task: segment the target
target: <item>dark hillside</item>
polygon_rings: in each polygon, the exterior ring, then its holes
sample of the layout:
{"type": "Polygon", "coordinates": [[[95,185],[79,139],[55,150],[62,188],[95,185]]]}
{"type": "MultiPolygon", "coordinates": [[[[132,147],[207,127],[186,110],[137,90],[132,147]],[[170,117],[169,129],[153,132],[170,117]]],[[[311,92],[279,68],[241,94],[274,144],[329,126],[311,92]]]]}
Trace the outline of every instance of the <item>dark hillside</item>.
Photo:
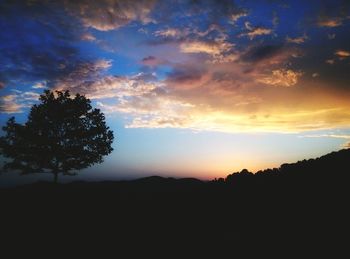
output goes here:
{"type": "MultiPolygon", "coordinates": [[[[156,246],[180,251],[184,248],[203,252],[218,249],[218,252],[229,251],[233,254],[244,251],[248,253],[285,251],[288,255],[306,248],[312,253],[319,253],[335,245],[339,248],[334,253],[347,247],[349,182],[347,176],[349,172],[350,149],[332,153],[316,159],[305,160],[292,164],[285,164],[277,169],[269,169],[253,174],[245,170],[214,181],[204,182],[192,178],[184,179],[164,178],[155,176],[131,181],[107,182],[79,182],[67,184],[55,184],[43,182],[0,191],[2,211],[1,215],[3,224],[2,233],[6,233],[6,242],[14,244],[19,241],[27,240],[29,244],[34,240],[43,246],[54,246],[64,237],[65,246],[83,249],[102,247],[118,249],[130,245],[140,245],[152,250],[156,246]]],[[[138,251],[129,249],[130,253],[138,251]]]]}

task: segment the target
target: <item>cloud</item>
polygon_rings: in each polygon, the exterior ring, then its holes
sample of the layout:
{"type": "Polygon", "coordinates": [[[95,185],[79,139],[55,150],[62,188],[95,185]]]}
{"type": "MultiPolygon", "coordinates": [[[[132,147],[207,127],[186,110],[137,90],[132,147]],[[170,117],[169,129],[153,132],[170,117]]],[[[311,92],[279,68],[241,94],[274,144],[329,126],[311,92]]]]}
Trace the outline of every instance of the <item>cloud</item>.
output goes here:
{"type": "Polygon", "coordinates": [[[114,113],[123,114],[129,116],[126,126],[130,128],[149,127],[153,128],[176,127],[184,127],[188,126],[190,119],[190,111],[193,107],[193,105],[184,101],[179,100],[175,97],[167,93],[163,83],[159,81],[151,81],[145,80],[145,74],[137,74],[133,76],[105,76],[93,82],[81,82],[71,85],[65,85],[66,89],[83,94],[94,100],[98,100],[97,104],[103,111],[109,114],[114,113]],[[104,101],[107,99],[112,100],[113,103],[104,101]]]}
{"type": "Polygon", "coordinates": [[[337,17],[320,17],[317,23],[318,26],[321,27],[327,27],[331,28],[341,26],[343,23],[343,18],[337,17]]]}
{"type": "Polygon", "coordinates": [[[193,107],[191,104],[185,103],[165,96],[154,94],[150,96],[146,92],[144,95],[132,96],[126,99],[119,100],[118,104],[113,105],[105,104],[99,101],[98,104],[106,113],[121,113],[125,115],[131,116],[126,125],[127,128],[164,128],[168,127],[177,128],[187,128],[191,122],[190,111],[193,107]]]}
{"type": "Polygon", "coordinates": [[[236,23],[240,18],[248,16],[248,12],[247,12],[243,10],[241,11],[239,11],[235,13],[230,16],[230,20],[234,23],[236,23]]]}
{"type": "Polygon", "coordinates": [[[227,40],[228,36],[224,30],[219,26],[215,24],[210,24],[205,30],[201,30],[194,26],[192,26],[185,28],[169,28],[158,30],[153,33],[158,39],[152,40],[147,43],[151,46],[165,44],[171,44],[177,47],[180,53],[189,54],[205,54],[209,56],[208,62],[216,63],[223,62],[228,62],[236,60],[237,56],[234,52],[234,44],[228,41],[227,40]]]}
{"type": "Polygon", "coordinates": [[[43,80],[45,81],[40,81],[35,83],[32,87],[34,89],[43,89],[47,88],[47,81],[43,80]]]}
{"type": "Polygon", "coordinates": [[[236,5],[234,1],[228,0],[219,0],[221,1],[213,0],[187,0],[184,2],[188,4],[188,14],[191,15],[205,14],[207,19],[210,24],[217,23],[224,17],[230,19],[233,15],[244,12],[244,10],[236,5]]]}
{"type": "Polygon", "coordinates": [[[332,40],[335,39],[336,35],[335,33],[331,34],[327,34],[328,39],[332,40]]]}
{"type": "Polygon", "coordinates": [[[174,28],[176,27],[168,27],[164,29],[158,30],[152,34],[163,39],[161,42],[182,42],[190,40],[188,39],[199,40],[206,40],[217,41],[223,41],[228,37],[222,27],[214,23],[215,24],[209,24],[204,30],[200,30],[196,25],[190,25],[186,27],[174,28]],[[210,36],[209,38],[209,34],[211,34],[210,36]]]}
{"type": "MultiPolygon", "coordinates": [[[[324,129],[349,125],[350,114],[346,100],[348,96],[342,95],[343,103],[331,93],[323,93],[318,85],[317,91],[300,87],[289,87],[301,83],[308,86],[310,82],[300,81],[301,71],[281,68],[281,64],[291,58],[289,49],[280,48],[276,53],[257,58],[244,61],[240,58],[238,62],[232,62],[228,65],[220,63],[214,65],[204,62],[199,62],[200,57],[195,56],[183,63],[171,64],[172,70],[166,75],[166,79],[160,80],[154,75],[145,73],[128,76],[103,75],[103,68],[93,80],[79,80],[75,83],[65,84],[71,91],[85,94],[90,98],[98,101],[101,108],[105,113],[122,115],[127,127],[163,128],[168,127],[229,132],[299,132],[316,129],[324,129]],[[265,83],[278,87],[263,87],[259,79],[265,79],[265,83]],[[245,72],[250,67],[254,68],[252,72],[245,72]],[[267,70],[276,71],[268,75],[267,70]],[[276,55],[285,57],[276,59],[276,55]],[[279,60],[280,62],[269,62],[279,60]]],[[[108,62],[103,62],[96,67],[109,68],[108,62]]]]}
{"type": "Polygon", "coordinates": [[[286,37],[286,41],[289,43],[301,44],[305,42],[308,38],[308,37],[305,33],[303,36],[294,38],[290,38],[289,36],[286,37]]]}
{"type": "Polygon", "coordinates": [[[153,56],[148,56],[146,57],[141,60],[142,64],[146,65],[147,66],[154,67],[159,65],[163,63],[163,61],[162,61],[157,58],[153,56]]]}
{"type": "Polygon", "coordinates": [[[224,52],[230,51],[233,46],[233,44],[225,42],[211,42],[197,41],[193,41],[191,42],[184,42],[180,44],[180,51],[184,53],[203,53],[214,56],[219,55],[224,52]]]}
{"type": "Polygon", "coordinates": [[[335,55],[342,59],[350,57],[350,52],[345,50],[337,50],[335,53],[335,55]]]}
{"type": "Polygon", "coordinates": [[[9,113],[7,114],[16,113],[20,113],[24,112],[21,110],[25,107],[23,106],[25,105],[17,103],[16,98],[18,96],[14,95],[8,95],[4,96],[1,96],[0,99],[0,111],[3,113],[9,113]]]}
{"type": "Polygon", "coordinates": [[[152,22],[152,19],[149,15],[153,8],[156,1],[150,0],[102,0],[98,1],[80,0],[75,1],[65,1],[65,7],[68,12],[74,15],[81,20],[84,26],[93,28],[97,30],[104,31],[114,30],[126,25],[134,21],[137,21],[146,24],[152,22]]]}
{"type": "Polygon", "coordinates": [[[348,143],[344,143],[342,146],[342,148],[348,149],[349,147],[350,149],[350,142],[346,142],[348,143]]]}
{"type": "Polygon", "coordinates": [[[288,69],[290,70],[283,69],[279,69],[277,70],[273,70],[271,75],[258,79],[258,82],[260,82],[267,85],[274,86],[289,87],[293,86],[297,84],[300,77],[304,73],[300,72],[298,72],[288,69]]]}
{"type": "Polygon", "coordinates": [[[90,33],[83,33],[81,36],[81,40],[93,42],[94,41],[96,41],[96,37],[90,33]]]}
{"type": "MultiPolygon", "coordinates": [[[[6,36],[2,42],[4,47],[0,53],[0,81],[8,90],[15,85],[29,87],[33,92],[9,94],[11,97],[1,97],[1,109],[10,112],[24,110],[37,96],[34,89],[50,88],[57,89],[69,89],[74,93],[78,92],[98,102],[100,107],[108,113],[116,113],[127,120],[127,127],[170,127],[231,132],[262,131],[292,132],[350,126],[349,95],[347,80],[348,63],[339,60],[347,57],[346,48],[347,37],[337,29],[337,38],[331,41],[327,40],[327,33],[314,35],[313,41],[320,40],[320,47],[310,44],[298,46],[308,38],[298,26],[293,34],[300,37],[286,37],[286,33],[274,34],[278,21],[276,12],[270,11],[267,16],[267,23],[253,24],[246,21],[247,12],[236,6],[233,1],[195,0],[176,1],[177,5],[168,2],[117,0],[90,1],[86,0],[68,1],[47,1],[37,0],[31,2],[35,7],[18,5],[14,8],[1,8],[0,22],[5,25],[1,34],[6,36]],[[112,62],[104,59],[94,60],[95,55],[113,56],[92,47],[113,46],[117,43],[120,54],[136,63],[136,69],[133,75],[113,75],[112,62]],[[329,66],[324,61],[328,59],[335,66],[329,66]],[[341,89],[340,84],[344,81],[347,86],[341,89]],[[86,45],[91,51],[86,56],[86,45]],[[163,11],[166,4],[170,12],[163,11]],[[155,44],[142,44],[151,40],[155,44]],[[319,72],[322,78],[314,79],[319,72]],[[236,27],[244,23],[244,28],[236,27]],[[335,50],[345,51],[337,54],[335,50]],[[335,80],[326,81],[327,77],[335,80]]],[[[341,24],[347,25],[342,17],[341,24]]]]}
{"type": "Polygon", "coordinates": [[[11,114],[14,113],[21,113],[25,110],[23,109],[30,107],[33,103],[33,101],[37,101],[38,100],[40,95],[38,93],[29,91],[26,92],[18,91],[17,90],[12,92],[14,92],[14,94],[5,95],[0,97],[0,112],[5,113],[11,114]]]}
{"type": "Polygon", "coordinates": [[[335,64],[335,60],[333,59],[327,59],[325,62],[330,65],[334,65],[335,64]]]}
{"type": "Polygon", "coordinates": [[[181,30],[177,28],[165,28],[167,29],[159,30],[155,31],[153,34],[158,37],[173,38],[181,38],[186,36],[190,33],[189,30],[190,29],[185,29],[181,30]]]}
{"type": "Polygon", "coordinates": [[[136,96],[141,96],[147,94],[151,94],[153,90],[155,94],[160,89],[159,85],[151,81],[156,77],[150,73],[150,75],[142,73],[137,74],[133,76],[116,76],[110,75],[102,76],[99,70],[96,70],[96,75],[83,78],[79,77],[81,73],[85,74],[85,71],[90,71],[95,68],[90,64],[93,68],[90,67],[81,69],[79,69],[73,73],[78,76],[72,76],[66,81],[58,82],[55,89],[66,89],[71,91],[74,93],[78,93],[86,95],[89,99],[121,98],[136,96]]]}
{"type": "Polygon", "coordinates": [[[23,3],[26,1],[6,1],[1,5],[0,12],[0,23],[2,24],[1,37],[1,45],[0,58],[1,62],[0,71],[0,77],[1,81],[10,87],[21,83],[32,84],[37,81],[46,80],[50,81],[64,76],[83,60],[76,44],[76,30],[82,29],[73,20],[62,12],[62,1],[43,1],[39,0],[28,3],[23,3]]]}
{"type": "Polygon", "coordinates": [[[273,14],[272,23],[275,29],[277,27],[280,21],[279,15],[278,17],[276,10],[275,12],[274,10],[273,14]]]}
{"type": "Polygon", "coordinates": [[[335,138],[346,139],[350,139],[350,135],[342,134],[335,134],[332,133],[328,134],[320,134],[308,135],[304,135],[301,137],[314,138],[335,138]]]}
{"type": "Polygon", "coordinates": [[[101,59],[93,62],[86,62],[78,64],[73,70],[64,77],[57,79],[52,87],[56,89],[60,89],[79,88],[87,84],[92,84],[102,76],[105,71],[109,69],[112,65],[112,61],[110,60],[101,59]]]}
{"type": "Polygon", "coordinates": [[[225,63],[235,61],[240,57],[234,52],[234,44],[226,41],[220,38],[215,41],[199,41],[201,40],[185,41],[180,43],[179,48],[180,52],[188,54],[206,54],[212,58],[207,62],[214,63],[225,63]]]}
{"type": "Polygon", "coordinates": [[[249,31],[248,32],[242,33],[238,36],[241,37],[246,36],[250,38],[250,40],[253,40],[255,37],[260,36],[272,34],[273,30],[271,29],[266,28],[261,26],[254,27],[253,28],[249,22],[246,22],[245,24],[245,28],[249,31]]]}
{"type": "Polygon", "coordinates": [[[35,92],[28,91],[23,93],[20,96],[22,100],[27,101],[37,101],[39,98],[40,96],[41,95],[35,92]]]}
{"type": "Polygon", "coordinates": [[[199,81],[200,82],[203,79],[206,73],[207,72],[203,69],[205,68],[195,67],[191,65],[180,65],[173,68],[173,69],[167,76],[166,82],[173,85],[175,87],[179,87],[183,88],[188,87],[195,87],[199,81]]]}
{"type": "MultiPolygon", "coordinates": [[[[350,135],[346,134],[338,134],[332,133],[329,133],[325,134],[313,134],[300,136],[303,138],[334,138],[341,139],[350,140],[350,135]]],[[[350,142],[348,141],[344,143],[339,147],[344,148],[346,148],[344,149],[350,148],[350,142]]]]}
{"type": "MultiPolygon", "coordinates": [[[[301,132],[315,129],[326,128],[343,125],[346,121],[337,119],[329,120],[329,116],[339,115],[332,110],[315,110],[286,112],[275,110],[270,113],[262,110],[252,113],[242,112],[241,107],[232,105],[229,110],[223,110],[210,106],[190,103],[172,98],[171,95],[156,95],[152,97],[141,96],[129,98],[114,105],[106,104],[100,102],[99,105],[106,113],[117,113],[127,115],[127,120],[126,127],[133,128],[163,128],[167,127],[192,129],[202,131],[216,131],[232,133],[237,132],[301,132]]],[[[249,105],[249,104],[242,104],[243,107],[249,105]]]]}
{"type": "Polygon", "coordinates": [[[157,76],[155,72],[150,73],[146,72],[140,72],[135,75],[127,77],[134,80],[138,80],[141,81],[139,80],[146,82],[153,82],[158,80],[157,76]]]}
{"type": "Polygon", "coordinates": [[[242,55],[242,59],[246,61],[256,62],[270,58],[280,54],[283,50],[283,46],[281,45],[261,45],[257,46],[254,46],[250,48],[242,55]]]}
{"type": "Polygon", "coordinates": [[[257,27],[253,29],[249,32],[244,35],[248,36],[251,40],[253,39],[257,36],[266,35],[268,35],[272,33],[272,30],[267,28],[261,27],[257,27]]]}
{"type": "Polygon", "coordinates": [[[258,45],[254,44],[248,47],[245,51],[241,52],[240,59],[241,62],[251,64],[253,70],[260,66],[260,69],[265,69],[269,68],[272,70],[277,65],[286,64],[294,59],[300,58],[302,55],[302,51],[297,48],[292,48],[288,46],[280,45],[260,44],[258,45]]]}

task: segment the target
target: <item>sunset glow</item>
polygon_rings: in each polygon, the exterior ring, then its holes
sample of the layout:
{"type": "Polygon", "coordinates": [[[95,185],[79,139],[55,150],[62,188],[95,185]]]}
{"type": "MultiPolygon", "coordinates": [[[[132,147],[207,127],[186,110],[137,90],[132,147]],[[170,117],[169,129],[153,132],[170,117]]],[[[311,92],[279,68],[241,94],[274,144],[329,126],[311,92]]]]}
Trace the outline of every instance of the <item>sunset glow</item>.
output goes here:
{"type": "Polygon", "coordinates": [[[19,122],[25,121],[30,107],[37,102],[39,95],[46,89],[68,90],[85,95],[106,114],[108,124],[115,134],[114,151],[103,164],[86,169],[80,177],[99,179],[121,179],[152,175],[209,179],[223,176],[246,167],[253,171],[320,155],[349,146],[350,134],[350,5],[345,1],[249,1],[180,0],[158,1],[154,0],[50,1],[36,1],[4,0],[0,4],[0,122],[2,127],[11,115],[19,122]]]}

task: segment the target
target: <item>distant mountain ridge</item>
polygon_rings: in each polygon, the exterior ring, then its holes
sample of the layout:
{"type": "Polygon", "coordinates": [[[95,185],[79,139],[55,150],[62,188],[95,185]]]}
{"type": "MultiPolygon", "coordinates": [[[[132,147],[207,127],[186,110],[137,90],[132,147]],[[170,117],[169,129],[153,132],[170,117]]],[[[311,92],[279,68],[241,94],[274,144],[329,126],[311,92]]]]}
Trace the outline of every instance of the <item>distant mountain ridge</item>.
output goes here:
{"type": "MultiPolygon", "coordinates": [[[[132,180],[110,181],[93,182],[79,181],[63,184],[68,187],[80,186],[84,185],[89,186],[96,186],[94,185],[109,187],[117,186],[124,187],[134,185],[140,187],[147,187],[149,184],[153,188],[157,188],[163,185],[170,186],[183,186],[187,185],[192,186],[196,186],[206,184],[218,183],[235,184],[239,182],[259,181],[260,180],[268,181],[268,179],[279,178],[288,178],[290,181],[303,179],[303,181],[308,181],[317,179],[347,176],[350,159],[350,149],[343,149],[343,150],[332,152],[323,156],[313,159],[306,159],[293,163],[284,163],[278,168],[260,170],[255,173],[250,172],[246,169],[228,175],[224,178],[220,178],[208,181],[204,181],[194,178],[179,178],[155,176],[151,176],[132,180]]],[[[34,186],[39,187],[45,185],[50,185],[52,183],[42,182],[31,184],[26,187],[34,186]]]]}

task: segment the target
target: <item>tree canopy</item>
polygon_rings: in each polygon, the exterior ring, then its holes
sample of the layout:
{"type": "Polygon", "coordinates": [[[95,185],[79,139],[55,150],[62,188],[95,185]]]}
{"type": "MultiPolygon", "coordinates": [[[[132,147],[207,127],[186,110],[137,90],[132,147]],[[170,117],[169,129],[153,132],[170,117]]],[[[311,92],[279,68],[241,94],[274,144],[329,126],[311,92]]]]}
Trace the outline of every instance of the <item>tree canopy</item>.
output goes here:
{"type": "Polygon", "coordinates": [[[77,170],[86,168],[94,164],[103,162],[103,156],[110,154],[114,150],[111,146],[114,138],[113,133],[106,125],[104,114],[98,109],[92,108],[91,101],[84,96],[79,94],[72,97],[68,91],[51,91],[47,90],[39,97],[40,103],[32,106],[26,124],[17,124],[14,117],[9,119],[3,129],[6,135],[0,138],[0,150],[4,157],[9,158],[9,162],[5,163],[4,170],[20,170],[22,174],[39,173],[53,173],[55,183],[59,174],[70,175],[76,174],[77,170]]]}

